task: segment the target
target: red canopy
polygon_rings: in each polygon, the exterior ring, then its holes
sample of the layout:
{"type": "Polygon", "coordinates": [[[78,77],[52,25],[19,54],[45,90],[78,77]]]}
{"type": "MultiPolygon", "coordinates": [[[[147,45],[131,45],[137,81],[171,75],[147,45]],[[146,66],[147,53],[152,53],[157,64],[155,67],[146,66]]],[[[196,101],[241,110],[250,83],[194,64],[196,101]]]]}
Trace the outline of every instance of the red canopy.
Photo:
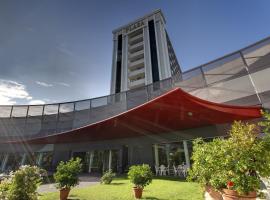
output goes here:
{"type": "MultiPolygon", "coordinates": [[[[261,117],[260,106],[232,106],[221,104],[211,102],[197,98],[178,88],[137,107],[115,116],[93,124],[70,131],[60,133],[44,137],[29,140],[24,142],[40,144],[55,143],[84,142],[89,141],[113,139],[120,138],[151,134],[157,134],[209,125],[220,124],[231,122],[235,120],[247,120],[261,117]]],[[[16,143],[19,141],[11,141],[16,143]]]]}

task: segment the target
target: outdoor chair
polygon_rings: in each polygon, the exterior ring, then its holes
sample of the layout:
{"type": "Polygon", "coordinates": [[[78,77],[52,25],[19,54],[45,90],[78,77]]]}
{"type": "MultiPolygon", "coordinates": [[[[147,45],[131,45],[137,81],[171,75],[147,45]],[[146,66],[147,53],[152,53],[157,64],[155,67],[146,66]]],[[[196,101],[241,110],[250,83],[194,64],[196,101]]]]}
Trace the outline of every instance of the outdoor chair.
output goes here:
{"type": "Polygon", "coordinates": [[[165,165],[161,165],[160,168],[160,175],[163,176],[163,175],[166,176],[167,168],[166,169],[165,165]]]}
{"type": "Polygon", "coordinates": [[[186,177],[187,175],[188,170],[188,166],[187,165],[183,165],[183,176],[186,177]]]}
{"type": "Polygon", "coordinates": [[[180,176],[184,176],[184,170],[182,165],[178,165],[177,169],[179,177],[180,176]]]}
{"type": "Polygon", "coordinates": [[[173,165],[173,168],[174,176],[180,175],[179,174],[178,170],[175,165],[173,165]]]}

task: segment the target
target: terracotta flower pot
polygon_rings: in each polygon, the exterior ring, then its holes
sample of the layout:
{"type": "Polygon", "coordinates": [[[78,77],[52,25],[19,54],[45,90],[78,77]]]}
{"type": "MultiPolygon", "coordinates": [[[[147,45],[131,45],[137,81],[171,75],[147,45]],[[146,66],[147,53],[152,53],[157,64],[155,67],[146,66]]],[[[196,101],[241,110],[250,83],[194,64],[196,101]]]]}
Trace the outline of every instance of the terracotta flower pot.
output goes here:
{"type": "Polygon", "coordinates": [[[133,187],[134,194],[135,198],[140,199],[141,199],[142,195],[143,189],[139,187],[133,187]]]}
{"type": "Polygon", "coordinates": [[[223,200],[222,194],[218,191],[216,191],[213,187],[209,186],[205,186],[205,199],[210,200],[223,200]]]}
{"type": "Polygon", "coordinates": [[[237,191],[233,190],[225,189],[222,190],[222,195],[224,200],[256,200],[256,196],[257,196],[255,191],[250,192],[247,194],[240,195],[237,191]]]}
{"type": "Polygon", "coordinates": [[[60,192],[60,200],[67,200],[70,190],[71,189],[67,188],[65,189],[61,189],[60,192]]]}

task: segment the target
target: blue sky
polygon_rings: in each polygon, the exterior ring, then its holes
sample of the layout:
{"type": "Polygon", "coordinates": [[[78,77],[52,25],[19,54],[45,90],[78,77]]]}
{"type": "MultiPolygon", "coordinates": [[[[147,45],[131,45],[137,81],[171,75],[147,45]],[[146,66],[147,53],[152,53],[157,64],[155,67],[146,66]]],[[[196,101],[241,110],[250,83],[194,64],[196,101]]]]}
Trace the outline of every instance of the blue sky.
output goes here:
{"type": "Polygon", "coordinates": [[[106,0],[48,0],[44,1],[38,0],[0,0],[0,104],[50,103],[54,102],[75,100],[100,96],[109,94],[112,53],[112,30],[156,9],[161,8],[167,21],[166,27],[182,69],[186,70],[207,62],[253,43],[270,35],[270,28],[269,24],[270,16],[270,0],[262,0],[166,0],[116,0],[112,1],[106,0]]]}

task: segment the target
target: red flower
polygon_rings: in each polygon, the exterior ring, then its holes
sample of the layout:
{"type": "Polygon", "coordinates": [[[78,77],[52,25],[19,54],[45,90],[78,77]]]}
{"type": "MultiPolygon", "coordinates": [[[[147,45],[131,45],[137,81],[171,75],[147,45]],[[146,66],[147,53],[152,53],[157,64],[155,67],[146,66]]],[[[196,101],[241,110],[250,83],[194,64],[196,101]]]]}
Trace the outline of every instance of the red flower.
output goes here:
{"type": "Polygon", "coordinates": [[[227,188],[229,188],[229,189],[233,187],[234,185],[235,184],[231,181],[228,181],[227,184],[227,188]]]}

